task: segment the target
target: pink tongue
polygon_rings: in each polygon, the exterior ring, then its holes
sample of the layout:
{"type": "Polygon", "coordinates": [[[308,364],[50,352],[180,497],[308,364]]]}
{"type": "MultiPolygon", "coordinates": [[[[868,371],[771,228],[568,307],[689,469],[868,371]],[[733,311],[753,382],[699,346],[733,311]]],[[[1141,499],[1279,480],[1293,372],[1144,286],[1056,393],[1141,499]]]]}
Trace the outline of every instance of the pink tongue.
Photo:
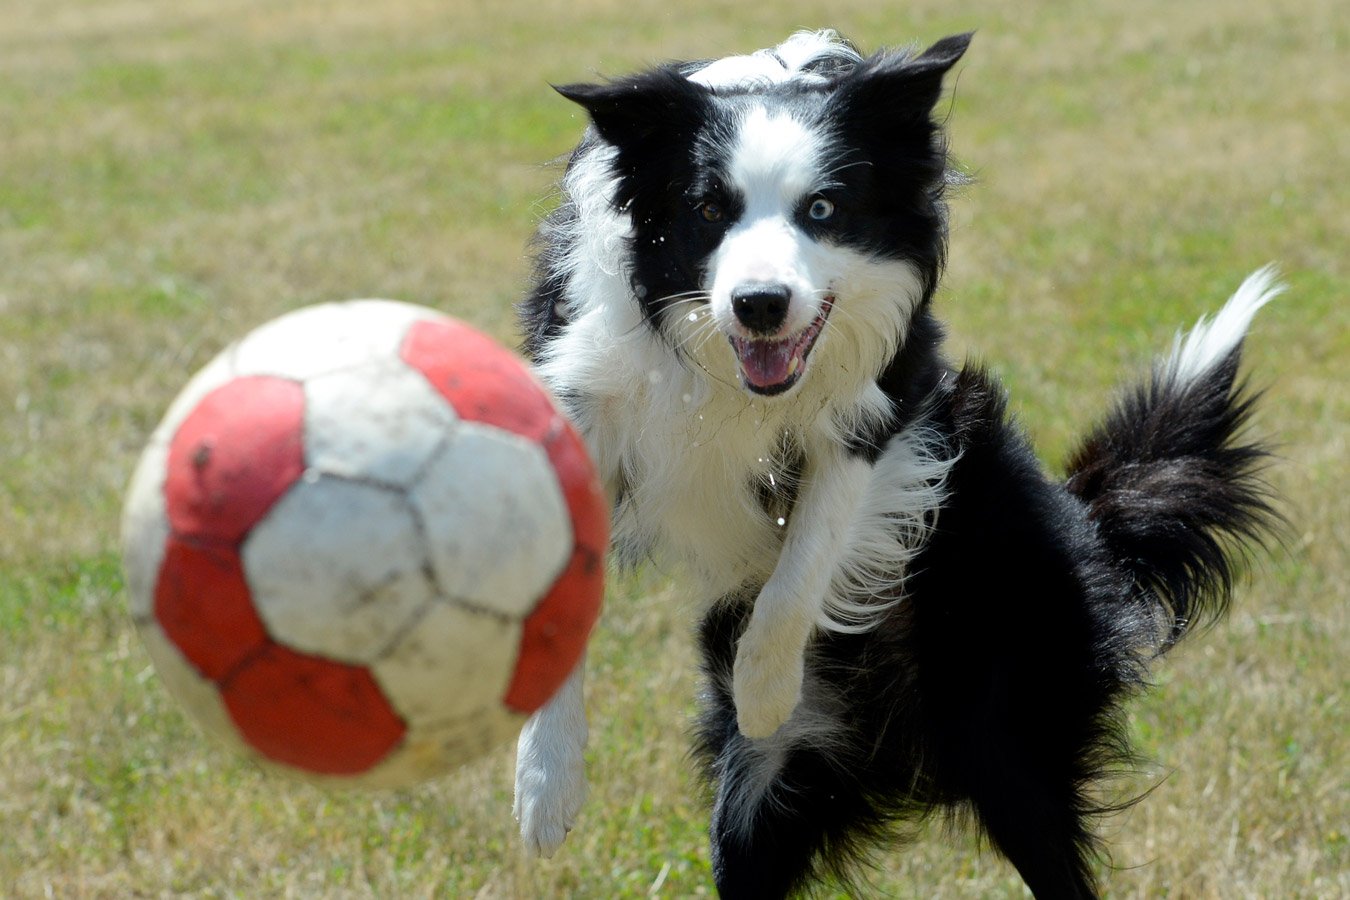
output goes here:
{"type": "Polygon", "coordinates": [[[795,341],[787,340],[776,341],[770,340],[736,340],[734,343],[746,381],[757,387],[771,387],[787,381],[791,375],[789,368],[795,352],[795,341]]]}

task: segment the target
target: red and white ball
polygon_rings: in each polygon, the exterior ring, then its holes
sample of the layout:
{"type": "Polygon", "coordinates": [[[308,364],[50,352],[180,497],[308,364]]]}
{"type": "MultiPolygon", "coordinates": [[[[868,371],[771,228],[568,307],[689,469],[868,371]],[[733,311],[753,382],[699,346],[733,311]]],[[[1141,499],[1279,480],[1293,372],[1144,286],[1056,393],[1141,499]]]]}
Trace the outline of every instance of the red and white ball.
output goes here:
{"type": "Polygon", "coordinates": [[[507,739],[552,695],[580,658],[600,606],[608,525],[605,501],[583,443],[538,382],[509,350],[466,325],[425,308],[380,299],[308,307],[267,323],[221,353],[188,383],[154,433],[131,480],[123,520],[124,555],[131,610],[162,679],[208,729],[265,762],[305,776],[378,786],[408,785],[445,772],[507,739]]]}

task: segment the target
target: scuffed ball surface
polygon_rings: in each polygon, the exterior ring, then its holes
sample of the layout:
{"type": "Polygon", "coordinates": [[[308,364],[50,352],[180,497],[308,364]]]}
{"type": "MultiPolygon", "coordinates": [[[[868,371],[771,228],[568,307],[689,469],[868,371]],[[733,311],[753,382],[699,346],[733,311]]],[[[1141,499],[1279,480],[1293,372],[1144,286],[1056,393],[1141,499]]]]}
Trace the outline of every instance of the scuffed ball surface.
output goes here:
{"type": "Polygon", "coordinates": [[[299,774],[373,785],[404,785],[443,773],[507,738],[549,698],[579,659],[600,607],[608,529],[605,501],[579,436],[516,356],[474,329],[419,306],[374,300],[312,306],[266,324],[223,352],[188,384],[150,440],[129,489],[122,527],[129,603],[158,670],[174,694],[212,731],[263,760],[299,774]]]}

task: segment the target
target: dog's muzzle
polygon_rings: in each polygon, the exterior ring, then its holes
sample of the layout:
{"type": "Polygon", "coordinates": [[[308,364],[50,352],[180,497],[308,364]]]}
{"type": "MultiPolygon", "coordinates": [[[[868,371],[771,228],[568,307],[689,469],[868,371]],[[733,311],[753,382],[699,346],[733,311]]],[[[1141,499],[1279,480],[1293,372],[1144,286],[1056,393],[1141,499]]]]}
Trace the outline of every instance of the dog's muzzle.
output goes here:
{"type": "Polygon", "coordinates": [[[771,337],[786,317],[789,296],[785,288],[781,292],[758,289],[733,296],[733,310],[741,323],[753,336],[731,335],[729,339],[738,360],[742,380],[747,390],[764,395],[775,395],[789,390],[802,376],[809,355],[824,328],[834,302],[833,296],[826,297],[817,316],[804,328],[793,334],[781,337],[771,337]],[[757,327],[765,325],[776,318],[773,328],[757,327]]]}

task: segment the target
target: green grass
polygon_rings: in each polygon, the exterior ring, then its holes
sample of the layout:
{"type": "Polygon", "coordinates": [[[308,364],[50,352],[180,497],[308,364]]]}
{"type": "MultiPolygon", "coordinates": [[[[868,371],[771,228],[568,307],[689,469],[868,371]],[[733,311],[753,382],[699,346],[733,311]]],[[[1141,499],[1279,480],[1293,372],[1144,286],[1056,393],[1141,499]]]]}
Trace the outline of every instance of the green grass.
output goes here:
{"type": "MultiPolygon", "coordinates": [[[[710,894],[703,796],[684,754],[694,688],[689,606],[655,573],[615,580],[591,656],[592,799],[557,859],[531,865],[518,854],[510,814],[510,748],[416,791],[333,793],[267,776],[205,739],[165,695],[126,617],[115,535],[122,491],[146,436],[189,373],[245,329],[306,302],[376,294],[436,305],[511,339],[511,305],[529,276],[524,245],[583,120],[547,86],[660,61],[764,47],[797,27],[834,25],[870,47],[980,30],[959,76],[949,123],[956,153],[979,180],[955,200],[950,273],[939,301],[958,353],[982,357],[1006,377],[1015,409],[1054,467],[1125,376],[1267,260],[1280,263],[1291,290],[1257,319],[1246,362],[1267,393],[1256,423],[1283,454],[1271,473],[1294,527],[1284,546],[1257,562],[1229,620],[1168,658],[1132,726],[1151,767],[1121,788],[1153,795],[1104,825],[1119,869],[1105,876],[1112,897],[1326,897],[1350,894],[1346,716],[1350,553],[1347,255],[1350,185],[1343,172],[1350,139],[1350,21],[1332,0],[1030,4],[839,1],[824,22],[820,5],[796,1],[680,7],[648,0],[543,0],[481,4],[123,0],[0,1],[0,761],[0,897],[210,896],[687,897],[710,894]]],[[[877,896],[1022,896],[1017,877],[967,835],[931,823],[911,846],[879,858],[877,896]]]]}

